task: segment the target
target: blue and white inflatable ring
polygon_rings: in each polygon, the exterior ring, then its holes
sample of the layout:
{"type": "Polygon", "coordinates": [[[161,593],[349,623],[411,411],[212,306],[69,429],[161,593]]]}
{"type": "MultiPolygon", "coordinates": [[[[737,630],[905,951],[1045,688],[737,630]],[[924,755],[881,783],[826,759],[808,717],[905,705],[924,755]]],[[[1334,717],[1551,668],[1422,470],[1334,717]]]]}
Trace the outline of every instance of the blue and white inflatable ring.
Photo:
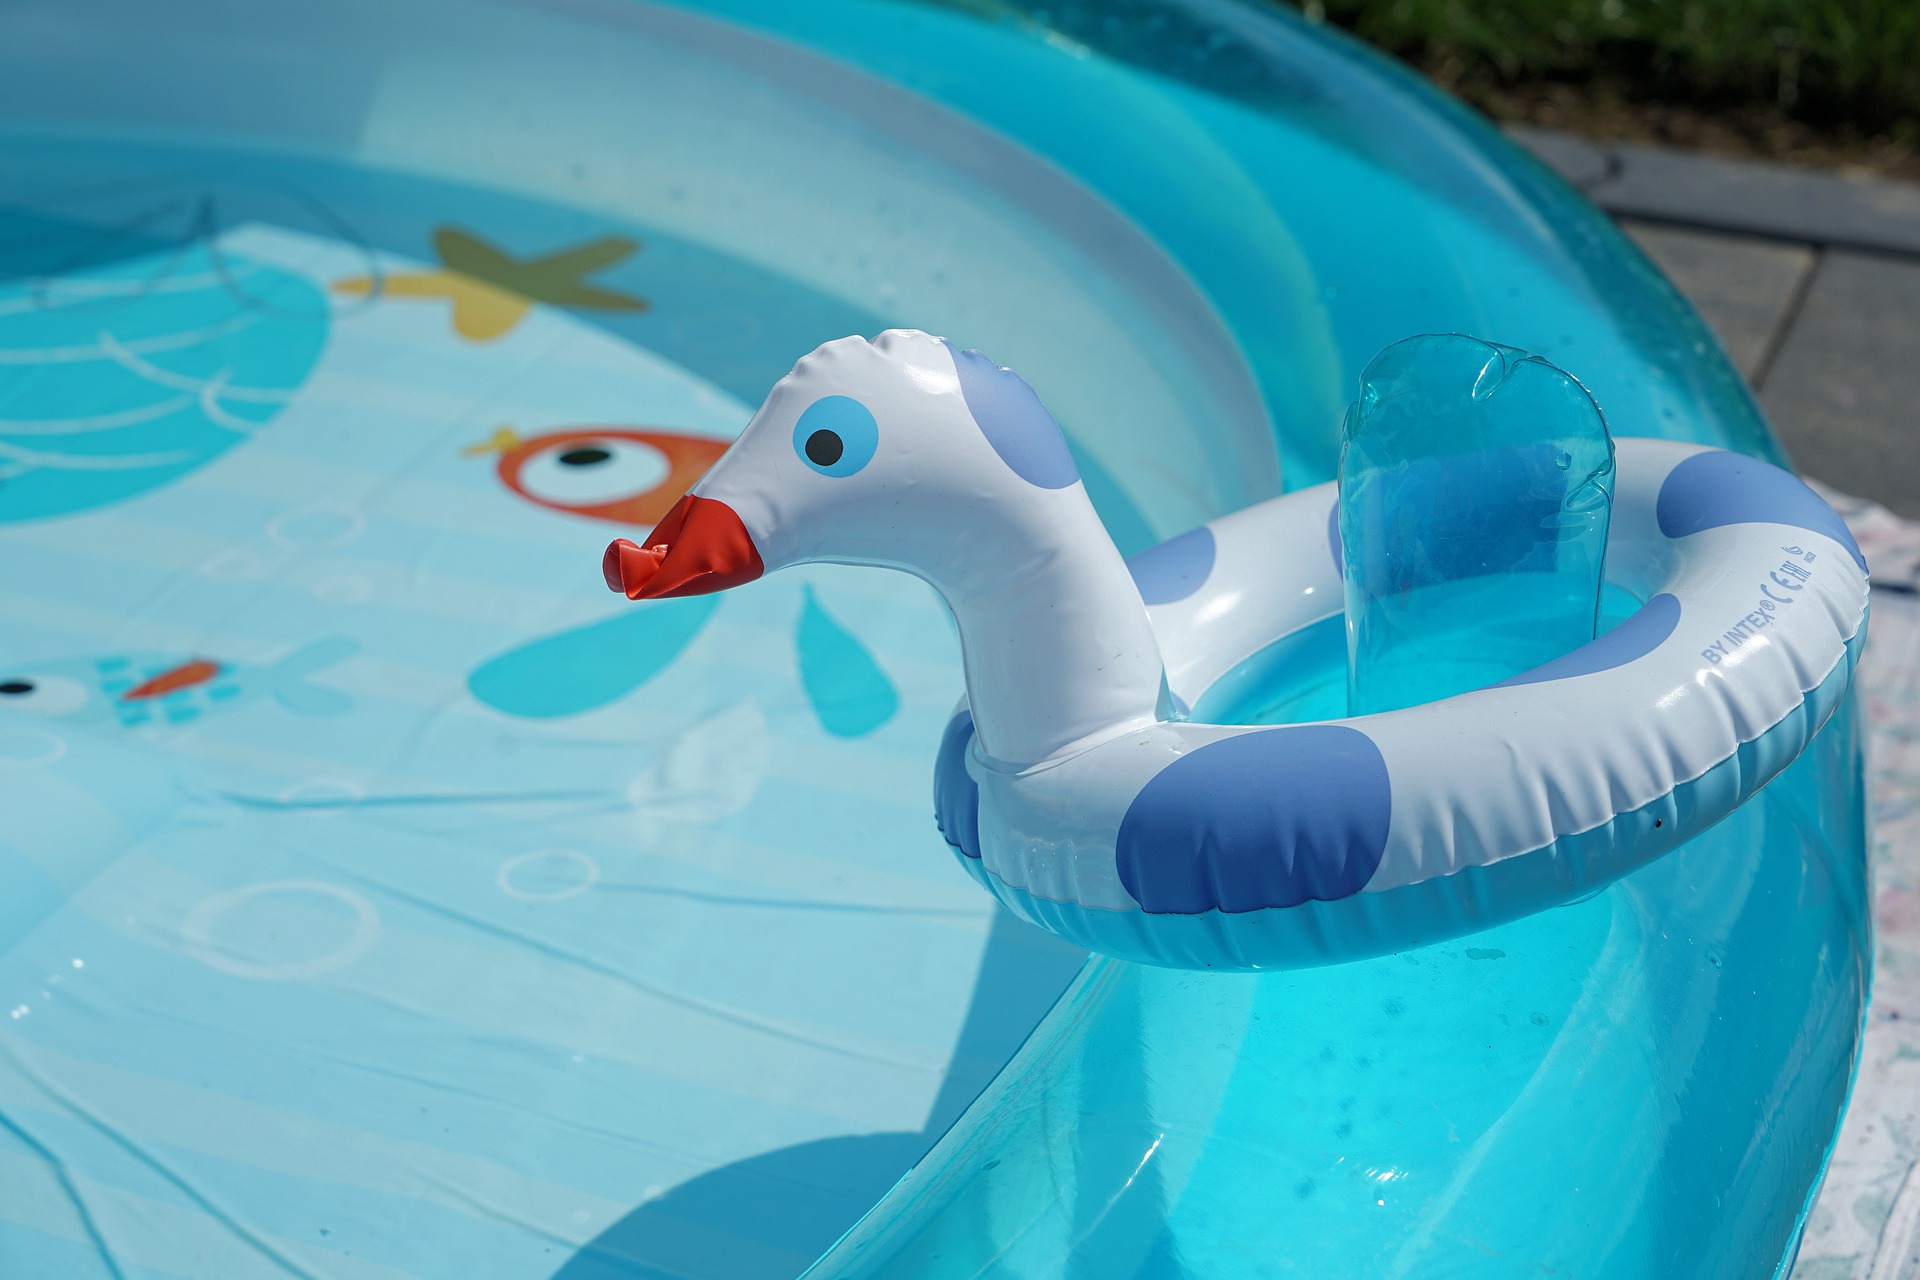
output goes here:
{"type": "Polygon", "coordinates": [[[1181,719],[1232,671],[1340,612],[1343,592],[1329,483],[1232,513],[1123,562],[1100,526],[1053,421],[1018,376],[916,331],[827,343],[780,382],[740,439],[642,545],[619,541],[606,554],[608,584],[636,599],[720,590],[793,563],[833,561],[904,569],[934,585],[955,612],[965,657],[969,696],[947,728],[935,771],[939,828],[977,880],[1026,920],[1090,949],[1157,965],[1218,969],[1294,968],[1410,949],[1583,897],[1708,829],[1796,759],[1840,703],[1864,638],[1869,584],[1861,554],[1833,509],[1790,473],[1743,455],[1653,439],[1620,439],[1607,579],[1644,604],[1592,643],[1498,685],[1407,710],[1307,724],[1242,727],[1181,719]]]}

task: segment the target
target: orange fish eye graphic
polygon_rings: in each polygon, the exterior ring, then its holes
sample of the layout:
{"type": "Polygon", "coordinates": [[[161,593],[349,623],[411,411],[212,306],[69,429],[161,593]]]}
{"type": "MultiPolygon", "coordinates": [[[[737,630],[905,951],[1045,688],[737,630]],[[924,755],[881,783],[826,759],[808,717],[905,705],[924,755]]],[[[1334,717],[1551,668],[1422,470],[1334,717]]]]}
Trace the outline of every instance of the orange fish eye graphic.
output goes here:
{"type": "Polygon", "coordinates": [[[522,439],[506,428],[468,453],[499,451],[498,475],[511,490],[542,506],[612,522],[651,528],[728,447],[725,441],[661,431],[582,426],[522,439]]]}

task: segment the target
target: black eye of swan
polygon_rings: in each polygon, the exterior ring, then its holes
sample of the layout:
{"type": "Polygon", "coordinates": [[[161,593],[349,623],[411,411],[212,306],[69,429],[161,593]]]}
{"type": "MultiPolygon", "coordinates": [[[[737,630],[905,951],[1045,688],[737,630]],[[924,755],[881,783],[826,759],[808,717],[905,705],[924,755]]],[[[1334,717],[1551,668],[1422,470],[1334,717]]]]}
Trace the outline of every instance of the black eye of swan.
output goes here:
{"type": "Polygon", "coordinates": [[[569,467],[580,467],[596,465],[608,461],[612,456],[608,449],[598,446],[585,446],[568,450],[558,456],[558,462],[569,467]]]}
{"type": "Polygon", "coordinates": [[[12,679],[0,683],[0,695],[25,695],[33,692],[36,686],[31,680],[12,679]]]}
{"type": "Polygon", "coordinates": [[[821,429],[811,434],[805,442],[805,452],[808,459],[818,466],[829,467],[838,462],[844,454],[845,446],[840,436],[831,430],[821,429]]]}

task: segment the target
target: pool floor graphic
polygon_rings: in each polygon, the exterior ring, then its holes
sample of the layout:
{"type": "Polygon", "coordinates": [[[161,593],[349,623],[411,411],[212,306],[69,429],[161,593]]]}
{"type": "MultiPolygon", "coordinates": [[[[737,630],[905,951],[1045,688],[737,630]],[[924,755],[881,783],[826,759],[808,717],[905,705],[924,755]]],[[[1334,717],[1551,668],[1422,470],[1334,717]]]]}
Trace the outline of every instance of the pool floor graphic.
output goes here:
{"type": "Polygon", "coordinates": [[[357,652],[357,642],[337,635],[312,641],[271,663],[251,664],[190,654],[139,652],[15,664],[0,661],[0,709],[48,721],[93,727],[141,728],[180,725],[269,696],[290,711],[308,715],[340,715],[352,710],[353,700],[341,691],[313,681],[310,677],[357,652]]]}
{"type": "MultiPolygon", "coordinates": [[[[728,441],[663,430],[590,425],[558,428],[528,437],[505,425],[486,440],[461,450],[470,457],[497,453],[496,474],[511,493],[548,510],[649,530],[726,450],[728,441]]],[[[581,714],[615,703],[659,676],[692,644],[720,604],[712,596],[650,602],[614,616],[539,638],[487,660],[469,675],[468,689],[482,703],[510,715],[541,720],[581,714]]],[[[899,709],[899,694],[872,651],[821,603],[815,584],[806,583],[794,635],[797,674],[813,714],[828,733],[845,739],[865,736],[891,720],[899,709]]]]}
{"type": "Polygon", "coordinates": [[[720,604],[716,597],[696,597],[623,612],[600,621],[542,637],[485,661],[468,676],[468,689],[481,703],[509,715],[538,720],[584,714],[621,700],[658,676],[688,647],[720,604]]]}
{"type": "Polygon", "coordinates": [[[511,492],[539,506],[580,516],[648,529],[664,517],[675,501],[726,451],[728,440],[688,434],[661,427],[628,427],[608,425],[564,426],[524,437],[511,426],[502,425],[487,439],[462,449],[464,456],[495,456],[497,477],[511,492]]]}
{"type": "Polygon", "coordinates": [[[190,474],[269,425],[294,396],[320,358],[330,327],[329,303],[312,281],[234,248],[225,234],[173,240],[135,227],[105,238],[99,228],[18,209],[0,209],[0,274],[0,300],[0,477],[0,524],[68,515],[137,496],[190,474]]]}
{"type": "Polygon", "coordinates": [[[794,641],[801,680],[811,706],[824,729],[838,737],[855,738],[871,733],[891,719],[899,709],[899,694],[868,648],[821,604],[813,585],[803,587],[803,606],[794,641]]]}
{"type": "MultiPolygon", "coordinates": [[[[718,596],[700,596],[631,605],[612,617],[545,636],[491,658],[471,672],[467,687],[476,699],[495,710],[522,718],[549,719],[588,713],[626,698],[663,674],[689,648],[722,605],[718,596]]],[[[823,729],[839,738],[859,738],[875,731],[897,715],[900,695],[872,650],[822,604],[814,584],[804,584],[793,638],[796,669],[808,704],[823,729]]]]}
{"type": "Polygon", "coordinates": [[[354,296],[445,299],[451,306],[451,322],[456,333],[470,342],[491,342],[511,333],[535,304],[615,311],[645,311],[649,304],[641,297],[589,283],[586,276],[624,261],[642,247],[636,239],[614,234],[532,258],[517,258],[474,233],[446,224],[432,233],[433,248],[442,265],[439,269],[347,277],[334,283],[335,291],[354,296]]]}

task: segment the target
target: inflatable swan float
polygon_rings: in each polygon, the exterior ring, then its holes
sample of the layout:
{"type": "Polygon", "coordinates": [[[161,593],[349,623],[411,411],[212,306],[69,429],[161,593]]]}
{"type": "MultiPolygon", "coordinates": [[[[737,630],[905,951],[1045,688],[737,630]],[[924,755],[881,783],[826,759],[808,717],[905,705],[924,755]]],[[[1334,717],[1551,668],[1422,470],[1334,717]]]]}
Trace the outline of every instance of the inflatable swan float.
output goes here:
{"type": "Polygon", "coordinates": [[[1102,527],[1055,422],[1018,375],[921,332],[899,330],[824,344],[781,380],[737,441],[641,544],[616,540],[602,562],[608,585],[636,600],[716,592],[790,565],[825,561],[902,569],[931,583],[952,609],[962,640],[967,696],[941,742],[934,787],[937,824],[975,878],[1025,919],[1087,948],[1157,965],[1238,970],[1326,963],[1415,947],[1586,896],[1713,825],[1788,766],[1840,703],[1864,637],[1868,591],[1864,560],[1835,512],[1791,474],[1742,455],[1657,440],[1621,439],[1606,577],[1646,603],[1611,631],[1561,658],[1492,687],[1400,711],[1311,724],[1243,726],[1187,722],[1185,710],[1234,667],[1343,608],[1332,483],[1262,502],[1123,561],[1102,527]]]}

